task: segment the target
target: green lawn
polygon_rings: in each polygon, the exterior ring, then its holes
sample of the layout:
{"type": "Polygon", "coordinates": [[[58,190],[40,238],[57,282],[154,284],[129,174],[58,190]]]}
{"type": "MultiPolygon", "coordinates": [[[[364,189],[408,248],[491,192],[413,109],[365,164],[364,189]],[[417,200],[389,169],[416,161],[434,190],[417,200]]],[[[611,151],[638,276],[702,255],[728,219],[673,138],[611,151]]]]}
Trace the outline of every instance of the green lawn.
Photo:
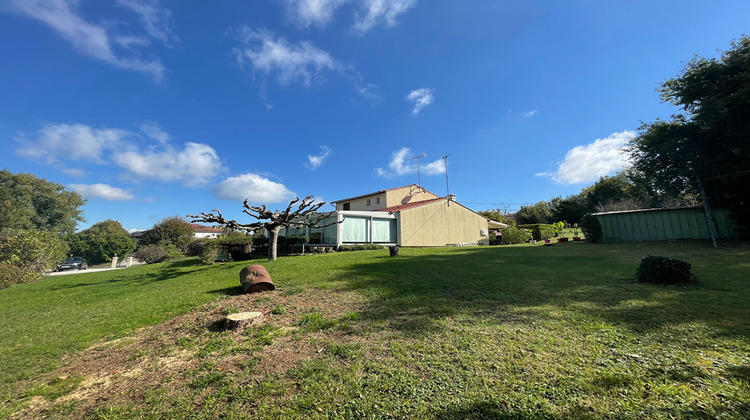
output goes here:
{"type": "Polygon", "coordinates": [[[289,257],[265,264],[279,288],[276,292],[237,297],[238,272],[245,262],[203,268],[193,260],[107,272],[47,278],[40,282],[0,290],[0,314],[5,323],[0,341],[1,379],[7,394],[3,404],[6,415],[27,404],[31,396],[40,395],[50,400],[46,415],[103,418],[261,417],[418,418],[749,418],[750,408],[750,246],[732,245],[717,249],[696,241],[613,245],[578,243],[469,248],[402,249],[400,258],[387,257],[387,250],[289,257]],[[49,379],[43,373],[59,365],[62,356],[182,314],[207,302],[193,322],[180,326],[181,338],[166,330],[150,337],[154,346],[131,354],[128,364],[185,357],[185,369],[160,376],[157,367],[147,373],[152,377],[132,391],[94,407],[60,397],[76,388],[82,379],[49,379]],[[647,255],[671,256],[691,262],[699,283],[684,287],[645,285],[632,282],[639,260],[647,255]],[[211,309],[231,301],[224,311],[259,309],[266,313],[266,324],[241,334],[207,329],[211,309]],[[289,366],[281,366],[281,355],[297,355],[289,366]]]}

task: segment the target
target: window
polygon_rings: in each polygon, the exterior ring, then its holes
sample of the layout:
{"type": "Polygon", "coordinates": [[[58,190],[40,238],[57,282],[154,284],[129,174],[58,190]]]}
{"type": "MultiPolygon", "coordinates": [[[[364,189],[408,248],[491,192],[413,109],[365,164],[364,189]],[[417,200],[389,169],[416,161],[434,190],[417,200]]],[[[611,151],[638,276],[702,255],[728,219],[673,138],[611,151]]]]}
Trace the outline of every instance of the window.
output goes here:
{"type": "Polygon", "coordinates": [[[380,204],[380,197],[376,197],[376,204],[380,204]]]}
{"type": "Polygon", "coordinates": [[[371,204],[371,199],[369,198],[367,198],[366,202],[366,206],[370,206],[371,204]]]}
{"type": "Polygon", "coordinates": [[[344,203],[343,206],[343,210],[350,210],[350,203],[344,203]]]}

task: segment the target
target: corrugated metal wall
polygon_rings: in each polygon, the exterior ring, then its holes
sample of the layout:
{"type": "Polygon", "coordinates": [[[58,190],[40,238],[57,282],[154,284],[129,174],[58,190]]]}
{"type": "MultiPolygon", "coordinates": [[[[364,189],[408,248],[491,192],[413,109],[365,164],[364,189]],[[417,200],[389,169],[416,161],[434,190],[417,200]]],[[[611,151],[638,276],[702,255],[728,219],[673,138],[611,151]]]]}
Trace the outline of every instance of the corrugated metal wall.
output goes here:
{"type": "MultiPolygon", "coordinates": [[[[602,226],[602,243],[613,243],[637,241],[652,241],[676,239],[710,239],[703,207],[695,208],[671,209],[656,209],[637,211],[602,213],[595,214],[602,226]]],[[[724,209],[713,209],[712,211],[716,226],[718,238],[734,238],[738,237],[735,223],[729,216],[729,212],[724,209]]]]}

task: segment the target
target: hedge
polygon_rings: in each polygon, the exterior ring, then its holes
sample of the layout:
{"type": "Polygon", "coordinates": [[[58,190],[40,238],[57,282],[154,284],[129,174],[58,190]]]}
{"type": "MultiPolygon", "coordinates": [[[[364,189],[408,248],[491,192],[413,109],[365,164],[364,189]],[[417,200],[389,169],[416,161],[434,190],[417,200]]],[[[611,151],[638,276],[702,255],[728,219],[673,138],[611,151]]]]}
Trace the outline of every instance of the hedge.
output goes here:
{"type": "Polygon", "coordinates": [[[547,224],[526,224],[524,225],[518,225],[519,228],[527,229],[531,230],[532,236],[534,240],[542,240],[551,238],[555,236],[555,230],[553,225],[547,224]]]}

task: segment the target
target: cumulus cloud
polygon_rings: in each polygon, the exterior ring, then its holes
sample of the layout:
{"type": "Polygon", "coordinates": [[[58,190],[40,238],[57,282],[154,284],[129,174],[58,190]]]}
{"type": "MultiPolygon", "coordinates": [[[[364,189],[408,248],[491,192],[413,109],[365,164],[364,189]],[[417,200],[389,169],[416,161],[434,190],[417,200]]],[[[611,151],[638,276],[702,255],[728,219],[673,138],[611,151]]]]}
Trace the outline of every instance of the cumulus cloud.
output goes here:
{"type": "Polygon", "coordinates": [[[140,20],[149,36],[159,41],[170,47],[174,43],[179,44],[180,40],[173,31],[174,21],[171,11],[161,6],[157,0],[118,0],[117,4],[122,7],[132,10],[140,16],[140,20]]]}
{"type": "Polygon", "coordinates": [[[114,159],[116,163],[134,174],[146,178],[151,178],[166,181],[181,181],[185,186],[192,187],[204,186],[222,170],[222,164],[214,149],[205,144],[187,142],[182,150],[168,146],[164,150],[143,152],[137,150],[129,151],[116,155],[114,159]]]}
{"type": "Polygon", "coordinates": [[[325,146],[321,146],[321,153],[317,155],[308,155],[308,162],[304,165],[309,169],[314,170],[321,166],[325,161],[331,154],[332,152],[330,148],[324,145],[325,146]]]}
{"type": "Polygon", "coordinates": [[[306,41],[291,45],[285,38],[276,38],[269,31],[263,30],[256,31],[246,26],[236,32],[243,47],[233,49],[234,53],[239,64],[244,67],[249,65],[254,71],[265,75],[276,74],[280,84],[288,84],[292,82],[297,82],[308,85],[321,78],[322,71],[342,69],[341,65],[327,52],[306,41]]]}
{"type": "Polygon", "coordinates": [[[405,99],[414,102],[414,107],[412,111],[412,115],[415,116],[425,107],[431,104],[434,100],[434,89],[428,88],[420,88],[410,92],[405,99]]]}
{"type": "Polygon", "coordinates": [[[36,141],[25,138],[15,139],[20,145],[15,152],[22,157],[54,165],[58,165],[65,161],[88,161],[103,165],[114,164],[126,170],[137,177],[180,182],[189,187],[197,187],[205,185],[225,170],[215,150],[207,144],[189,142],[180,147],[169,144],[169,135],[155,123],[145,123],[140,126],[146,136],[158,143],[147,145],[142,151],[138,143],[144,140],[143,136],[127,130],[107,128],[98,129],[82,124],[50,124],[41,129],[36,141]]]}
{"type": "Polygon", "coordinates": [[[281,183],[275,182],[258,174],[249,173],[234,177],[230,177],[222,181],[211,190],[216,198],[224,200],[243,201],[246,199],[252,203],[274,203],[288,201],[295,197],[294,193],[281,183]]]}
{"type": "Polygon", "coordinates": [[[292,22],[299,27],[307,28],[312,25],[322,28],[329,23],[336,9],[337,9],[349,0],[283,0],[286,6],[287,14],[292,22]]]}
{"type": "MultiPolygon", "coordinates": [[[[414,155],[409,148],[404,147],[392,153],[392,157],[388,165],[388,169],[376,168],[375,173],[379,176],[386,178],[391,178],[398,176],[417,173],[417,165],[416,160],[413,160],[414,155]]],[[[442,158],[431,162],[426,162],[422,161],[419,166],[420,174],[430,175],[445,174],[445,166],[442,158]]]]}
{"type": "Polygon", "coordinates": [[[17,139],[21,146],[15,152],[22,157],[44,162],[48,164],[54,164],[62,160],[87,161],[98,163],[105,163],[102,155],[105,151],[117,148],[123,139],[131,134],[127,130],[113,129],[106,128],[98,129],[82,124],[49,124],[40,129],[39,138],[35,141],[23,138],[17,139]]]}
{"type": "Polygon", "coordinates": [[[389,28],[397,24],[396,18],[400,15],[416,5],[417,0],[361,0],[361,12],[355,13],[355,22],[352,29],[356,34],[362,35],[366,33],[375,26],[379,24],[383,24],[389,28]]]}
{"type": "MultiPolygon", "coordinates": [[[[8,0],[8,10],[42,22],[72,44],[79,53],[109,64],[118,68],[135,71],[151,75],[157,81],[162,80],[166,70],[158,59],[146,60],[140,58],[140,54],[131,54],[127,56],[115,51],[116,46],[122,47],[126,45],[128,51],[135,47],[145,45],[142,38],[123,36],[112,36],[111,29],[87,21],[77,14],[74,9],[79,4],[79,0],[8,0]]],[[[146,2],[128,1],[132,3],[148,3],[146,2]]]]}
{"type": "Polygon", "coordinates": [[[130,193],[123,189],[118,188],[105,184],[98,183],[96,184],[69,184],[69,188],[87,198],[100,198],[109,201],[126,201],[131,200],[135,197],[130,193]]]}
{"type": "Polygon", "coordinates": [[[563,161],[554,172],[539,173],[535,175],[548,177],[558,184],[576,184],[595,181],[600,177],[605,176],[617,171],[624,169],[629,166],[628,158],[622,149],[628,141],[635,137],[636,133],[632,131],[615,132],[605,139],[597,139],[592,143],[575,147],[568,151],[563,161]]]}

